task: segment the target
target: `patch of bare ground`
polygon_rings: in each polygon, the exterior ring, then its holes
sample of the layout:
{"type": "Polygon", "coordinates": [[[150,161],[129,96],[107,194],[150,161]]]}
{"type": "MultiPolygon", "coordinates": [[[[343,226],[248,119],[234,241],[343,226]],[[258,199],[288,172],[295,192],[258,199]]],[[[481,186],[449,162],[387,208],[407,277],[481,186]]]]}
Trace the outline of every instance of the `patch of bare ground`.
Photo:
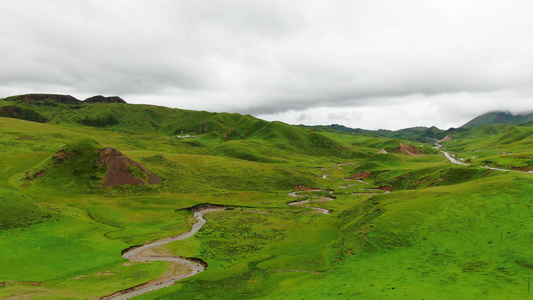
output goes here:
{"type": "Polygon", "coordinates": [[[306,186],[302,184],[303,185],[296,185],[294,190],[296,191],[294,192],[307,191],[323,191],[320,189],[316,188],[312,188],[306,187],[306,186]]]}
{"type": "Polygon", "coordinates": [[[402,142],[399,142],[399,147],[398,147],[393,151],[396,153],[400,152],[411,156],[419,155],[423,154],[418,148],[412,145],[403,144],[402,142]]]}
{"type": "Polygon", "coordinates": [[[107,170],[103,181],[102,186],[113,186],[125,184],[137,184],[144,185],[148,183],[151,184],[159,184],[160,180],[158,176],[150,171],[141,164],[132,160],[118,150],[111,148],[108,148],[100,150],[101,163],[105,163],[107,166],[107,170]],[[140,170],[135,175],[135,169],[140,170]]]}
{"type": "Polygon", "coordinates": [[[358,180],[367,179],[371,177],[372,177],[373,174],[370,172],[359,172],[352,175],[353,176],[349,179],[354,179],[358,180]]]}
{"type": "Polygon", "coordinates": [[[61,160],[65,158],[70,156],[65,150],[61,150],[59,151],[53,155],[53,159],[56,160],[61,160]]]}
{"type": "Polygon", "coordinates": [[[379,187],[378,188],[378,189],[390,192],[393,190],[393,187],[389,186],[381,186],[379,187]]]}
{"type": "Polygon", "coordinates": [[[514,167],[512,169],[514,170],[521,171],[530,172],[528,171],[533,171],[533,167],[514,167]]]}

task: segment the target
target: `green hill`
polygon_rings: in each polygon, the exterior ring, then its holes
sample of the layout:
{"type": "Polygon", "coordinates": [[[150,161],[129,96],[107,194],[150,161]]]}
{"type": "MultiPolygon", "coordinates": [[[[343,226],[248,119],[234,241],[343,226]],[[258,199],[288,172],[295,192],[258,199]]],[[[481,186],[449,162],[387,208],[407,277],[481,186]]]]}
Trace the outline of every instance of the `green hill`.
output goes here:
{"type": "MultiPolygon", "coordinates": [[[[211,113],[203,111],[192,111],[155,106],[126,104],[124,100],[117,97],[111,97],[95,96],[83,101],[78,100],[73,97],[64,95],[31,94],[10,97],[0,100],[0,115],[20,119],[70,126],[83,125],[108,131],[123,132],[133,134],[143,134],[156,133],[170,136],[187,135],[199,136],[199,140],[220,140],[225,141],[250,139],[267,141],[281,149],[289,150],[311,155],[330,155],[338,157],[353,157],[365,155],[320,134],[307,129],[292,126],[278,122],[269,122],[247,115],[224,113],[211,113]]],[[[240,151],[221,151],[235,157],[246,157],[256,160],[251,156],[236,154],[240,151]]],[[[248,147],[249,143],[241,143],[242,148],[248,147]]],[[[241,151],[253,152],[253,148],[241,151]]]]}
{"type": "Polygon", "coordinates": [[[112,148],[105,148],[95,140],[88,138],[84,138],[70,143],[39,164],[25,172],[22,186],[32,185],[36,184],[48,188],[52,187],[63,191],[72,188],[79,190],[82,189],[93,189],[105,186],[115,186],[125,184],[156,184],[160,182],[159,178],[147,169],[141,164],[130,159],[120,152],[112,148]]]}
{"type": "Polygon", "coordinates": [[[457,299],[528,299],[528,279],[533,269],[531,246],[533,175],[525,171],[533,168],[533,126],[494,124],[443,132],[435,128],[410,128],[386,137],[373,132],[325,127],[308,128],[267,121],[239,114],[200,112],[153,106],[126,104],[115,98],[95,97],[82,101],[65,96],[21,96],[0,101],[5,116],[0,117],[0,299],[96,299],[146,283],[189,273],[184,266],[163,261],[135,262],[121,256],[126,250],[198,229],[197,208],[227,207],[223,210],[206,213],[204,226],[193,236],[148,249],[144,254],[161,257],[187,257],[208,268],[163,289],[150,291],[133,299],[457,299]],[[439,152],[443,149],[470,162],[469,166],[452,164],[439,152]],[[437,150],[433,141],[445,133],[454,137],[437,150]],[[490,170],[484,166],[504,166],[512,171],[490,170]],[[430,143],[415,141],[425,135],[430,143]],[[127,179],[120,184],[109,178],[127,179]]]}
{"type": "Polygon", "coordinates": [[[429,142],[441,139],[449,133],[434,126],[430,127],[424,127],[422,126],[402,129],[393,131],[394,130],[387,130],[383,129],[375,130],[355,129],[336,124],[333,124],[328,126],[309,126],[299,125],[299,127],[315,129],[328,132],[334,132],[346,134],[350,134],[359,136],[378,137],[383,137],[393,139],[402,139],[421,142],[429,142]]]}
{"type": "Polygon", "coordinates": [[[509,112],[501,112],[490,112],[479,116],[475,118],[461,126],[461,128],[473,128],[484,125],[497,124],[497,123],[506,124],[514,124],[516,125],[531,122],[533,121],[533,113],[517,114],[516,115],[509,112]]]}

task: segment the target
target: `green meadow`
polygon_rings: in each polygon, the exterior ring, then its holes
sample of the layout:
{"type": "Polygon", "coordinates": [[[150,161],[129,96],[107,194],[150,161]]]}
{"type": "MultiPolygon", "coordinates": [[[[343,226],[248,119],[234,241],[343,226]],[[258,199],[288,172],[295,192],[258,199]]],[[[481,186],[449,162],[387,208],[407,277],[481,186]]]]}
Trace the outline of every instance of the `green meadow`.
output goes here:
{"type": "Polygon", "coordinates": [[[469,159],[472,166],[453,165],[429,143],[401,138],[292,126],[278,122],[266,122],[249,116],[188,111],[151,106],[108,103],[74,104],[22,101],[13,98],[0,100],[0,106],[15,106],[25,113],[0,118],[0,299],[94,299],[150,281],[166,273],[170,265],[164,262],[132,263],[120,256],[124,249],[189,231],[196,220],[186,208],[205,203],[227,205],[229,209],[206,214],[207,224],[193,237],[163,245],[158,251],[172,255],[201,258],[209,265],[204,272],[180,281],[175,285],[139,296],[134,299],[531,299],[528,283],[533,275],[533,174],[527,173],[533,166],[533,126],[500,124],[484,125],[456,134],[455,139],[443,143],[446,149],[460,158],[469,159]],[[99,162],[98,150],[113,147],[161,178],[160,184],[101,186],[106,167],[99,162]],[[412,157],[395,151],[400,141],[418,147],[424,154],[412,157]],[[301,191],[298,198],[287,195],[300,185],[322,191],[301,191]],[[486,165],[520,170],[526,172],[505,172],[480,168],[486,165]],[[312,201],[302,207],[288,204],[306,199],[312,201]],[[318,214],[311,207],[328,209],[329,214],[318,214]],[[371,173],[361,181],[356,177],[364,172],[371,173]],[[326,196],[334,197],[332,201],[315,201],[326,196]],[[58,159],[60,150],[69,155],[58,159]],[[383,148],[390,154],[376,154],[383,148]],[[196,138],[175,137],[189,134],[196,138]]]}

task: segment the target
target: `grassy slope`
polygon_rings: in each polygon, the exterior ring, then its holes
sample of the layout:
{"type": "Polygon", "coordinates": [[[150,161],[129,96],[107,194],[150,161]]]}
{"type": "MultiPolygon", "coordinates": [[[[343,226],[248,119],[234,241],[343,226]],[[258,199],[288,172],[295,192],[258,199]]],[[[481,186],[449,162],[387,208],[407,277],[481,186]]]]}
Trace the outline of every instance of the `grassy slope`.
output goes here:
{"type": "MultiPolygon", "coordinates": [[[[312,155],[316,156],[327,155],[339,157],[353,157],[364,155],[310,130],[292,126],[279,122],[269,122],[247,115],[223,113],[212,113],[201,111],[192,111],[155,106],[108,103],[90,103],[70,104],[58,103],[52,100],[35,101],[30,103],[22,103],[0,99],[0,106],[16,106],[27,111],[31,111],[41,116],[51,124],[59,124],[73,128],[78,128],[82,125],[102,130],[137,135],[141,134],[183,135],[201,135],[199,141],[183,141],[192,147],[200,147],[218,140],[230,141],[235,140],[234,144],[225,144],[217,149],[213,149],[214,154],[246,159],[254,161],[269,161],[265,156],[255,151],[255,147],[257,143],[267,143],[269,148],[274,144],[278,151],[283,151],[295,152],[306,155],[312,155]],[[255,144],[240,142],[250,138],[255,144]]],[[[22,117],[26,116],[19,113],[15,117],[22,117]]]]}
{"type": "Polygon", "coordinates": [[[470,159],[472,164],[479,165],[487,165],[495,167],[501,167],[510,169],[515,168],[522,168],[525,170],[533,170],[533,157],[531,147],[533,143],[533,127],[531,124],[522,126],[498,124],[488,125],[478,127],[462,134],[457,135],[455,140],[445,142],[444,145],[450,151],[465,159],[470,159]]]}
{"type": "MultiPolygon", "coordinates": [[[[0,281],[10,282],[0,289],[0,298],[25,294],[52,299],[63,297],[87,298],[99,296],[150,280],[166,270],[165,263],[124,265],[119,252],[126,247],[187,231],[191,223],[191,214],[175,210],[204,202],[252,207],[207,214],[208,223],[194,238],[167,245],[166,250],[180,255],[201,257],[209,263],[207,271],[186,280],[181,284],[139,297],[144,299],[163,298],[183,299],[288,298],[320,299],[325,298],[414,298],[439,299],[457,296],[474,299],[484,298],[525,297],[527,292],[527,276],[533,266],[528,245],[533,242],[530,210],[533,187],[530,174],[472,173],[469,167],[451,166],[440,156],[409,157],[393,154],[383,156],[369,155],[398,144],[394,140],[325,133],[317,144],[328,143],[330,150],[307,156],[301,147],[313,147],[314,140],[276,123],[263,124],[244,140],[205,135],[193,140],[179,140],[157,132],[134,134],[115,128],[96,128],[60,122],[61,126],[0,118],[0,163],[5,171],[0,174],[1,219],[0,248],[7,249],[0,258],[0,281]],[[20,187],[23,174],[73,140],[92,137],[105,147],[112,146],[156,172],[164,180],[161,185],[146,187],[116,187],[95,190],[72,186],[59,190],[54,177],[43,183],[20,187]],[[335,189],[336,200],[311,205],[331,209],[331,215],[299,214],[310,209],[288,206],[294,199],[285,195],[294,185],[303,183],[308,186],[335,189]],[[363,196],[351,195],[380,185],[397,183],[394,193],[363,196]],[[363,169],[377,173],[367,185],[343,178],[363,169]],[[350,157],[351,164],[339,166],[334,163],[344,161],[341,155],[332,161],[328,151],[347,153],[343,148],[359,154],[350,157]],[[428,184],[416,184],[422,178],[438,179],[447,176],[440,186],[427,188],[428,184]],[[322,174],[331,174],[327,179],[321,179],[322,174]]],[[[518,139],[507,146],[530,154],[518,139]]],[[[239,123],[239,117],[227,114],[219,121],[239,123]]],[[[500,147],[496,142],[486,147],[500,147]]]]}
{"type": "Polygon", "coordinates": [[[462,128],[474,128],[480,126],[500,123],[501,124],[522,124],[527,123],[533,121],[533,113],[526,114],[522,115],[514,115],[508,112],[490,112],[477,117],[463,125],[462,128]]]}

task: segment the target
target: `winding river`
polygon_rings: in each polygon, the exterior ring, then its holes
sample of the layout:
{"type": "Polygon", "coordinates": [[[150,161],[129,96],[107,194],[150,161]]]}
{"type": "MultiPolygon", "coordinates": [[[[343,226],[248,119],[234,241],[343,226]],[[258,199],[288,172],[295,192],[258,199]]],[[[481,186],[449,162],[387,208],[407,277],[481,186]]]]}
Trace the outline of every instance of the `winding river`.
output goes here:
{"type": "MultiPolygon", "coordinates": [[[[307,203],[316,202],[322,202],[331,201],[335,199],[336,198],[330,197],[314,196],[298,195],[299,192],[292,192],[286,195],[293,197],[310,197],[310,198],[302,201],[292,202],[288,204],[292,206],[306,207],[315,210],[321,214],[329,214],[329,210],[327,209],[315,207],[311,207],[306,205],[307,203]],[[311,197],[314,198],[318,198],[318,200],[310,200],[311,197]]],[[[316,190],[316,189],[312,191],[323,191],[321,190],[316,190]]],[[[306,191],[301,191],[304,192],[306,191]]]]}
{"type": "Polygon", "coordinates": [[[143,254],[146,250],[166,244],[173,241],[183,240],[191,237],[201,229],[207,221],[203,216],[207,213],[223,210],[227,208],[221,206],[216,208],[208,208],[200,209],[194,212],[194,216],[198,221],[192,227],[190,231],[174,237],[165,238],[145,245],[129,249],[122,254],[123,257],[133,262],[164,261],[181,264],[186,266],[190,269],[189,273],[182,275],[178,275],[168,278],[160,280],[155,280],[127,289],[100,298],[101,300],[116,299],[124,300],[136,296],[155,290],[164,288],[174,284],[178,280],[198,274],[206,269],[206,263],[199,259],[187,258],[176,256],[153,255],[143,254]]]}
{"type": "MultiPolygon", "coordinates": [[[[212,206],[195,209],[191,208],[194,213],[194,217],[198,220],[192,227],[190,231],[177,236],[162,239],[141,246],[129,248],[123,252],[122,256],[132,262],[164,261],[183,265],[188,267],[191,270],[185,274],[177,274],[174,276],[166,277],[159,279],[155,279],[140,285],[116,292],[98,299],[102,300],[114,299],[117,300],[125,300],[151,291],[161,289],[173,285],[178,280],[193,276],[205,270],[208,265],[200,259],[192,258],[187,258],[178,256],[150,253],[150,249],[161,246],[170,242],[182,240],[192,237],[202,228],[207,221],[203,216],[207,213],[225,210],[226,206],[212,206]]],[[[329,210],[317,207],[309,207],[307,203],[333,201],[336,197],[328,196],[318,196],[298,195],[299,191],[288,193],[288,196],[295,197],[309,197],[305,200],[289,203],[289,205],[294,206],[306,207],[315,210],[321,214],[329,214],[329,210]]],[[[325,191],[320,189],[310,189],[302,192],[312,192],[325,191]]],[[[374,193],[360,193],[355,195],[374,195],[374,193]]],[[[330,175],[324,174],[321,178],[326,179],[330,175]]],[[[367,183],[360,180],[360,182],[367,184],[367,183]]]]}

